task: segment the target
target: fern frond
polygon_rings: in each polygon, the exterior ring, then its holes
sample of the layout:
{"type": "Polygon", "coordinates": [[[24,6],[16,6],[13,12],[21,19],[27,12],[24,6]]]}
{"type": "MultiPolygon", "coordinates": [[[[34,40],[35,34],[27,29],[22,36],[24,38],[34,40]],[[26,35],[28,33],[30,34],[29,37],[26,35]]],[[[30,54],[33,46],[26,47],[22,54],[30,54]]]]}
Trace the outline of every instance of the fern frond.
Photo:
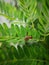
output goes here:
{"type": "Polygon", "coordinates": [[[5,3],[4,0],[2,1],[0,0],[0,15],[4,16],[10,20],[15,20],[16,18],[23,19],[23,17],[19,17],[22,15],[22,12],[15,7],[8,3],[5,3]]]}
{"type": "Polygon", "coordinates": [[[9,47],[5,46],[2,46],[0,49],[0,65],[7,64],[5,65],[9,64],[7,65],[13,65],[11,64],[16,65],[14,64],[19,65],[21,65],[19,64],[23,65],[27,64],[25,65],[42,65],[40,64],[45,65],[49,64],[49,55],[46,48],[45,49],[44,45],[39,43],[40,44],[34,44],[30,46],[25,45],[21,47],[19,44],[16,49],[14,46],[9,47]]]}
{"type": "Polygon", "coordinates": [[[32,1],[34,0],[18,0],[19,5],[22,11],[24,11],[25,15],[27,19],[26,18],[26,22],[31,22],[28,24],[33,23],[31,24],[35,26],[37,24],[37,26],[36,27],[42,36],[43,36],[47,35],[45,36],[49,35],[49,10],[46,3],[46,0],[38,0],[40,1],[36,0],[32,1]],[[36,24],[34,24],[35,22],[36,24]],[[38,19],[38,22],[37,21],[38,19]],[[36,22],[37,22],[37,23],[36,23],[36,22]]]}
{"type": "Polygon", "coordinates": [[[13,8],[10,4],[6,5],[8,4],[0,1],[0,9],[2,13],[0,13],[4,15],[5,14],[10,18],[11,21],[13,18],[17,18],[23,20],[24,19],[27,23],[28,24],[29,23],[30,25],[30,22],[32,26],[35,26],[36,24],[33,24],[37,22],[37,25],[36,28],[41,35],[45,37],[45,36],[49,35],[49,17],[48,19],[49,15],[49,11],[48,7],[46,3],[48,1],[44,0],[38,0],[40,1],[36,0],[32,1],[34,0],[18,0],[17,2],[19,5],[19,10],[17,10],[14,6],[13,8]],[[4,7],[3,5],[4,3],[4,7]],[[40,7],[39,8],[39,6],[40,6],[40,7]],[[4,11],[4,14],[3,13],[4,11]],[[37,21],[37,20],[38,20],[39,21],[37,21]]]}
{"type": "Polygon", "coordinates": [[[46,40],[49,40],[49,37],[47,37],[49,34],[49,5],[48,0],[17,0],[19,7],[19,9],[17,9],[11,5],[7,3],[4,3],[6,2],[0,0],[0,15],[2,15],[9,19],[9,20],[13,20],[17,18],[25,21],[26,22],[26,26],[23,27],[21,24],[20,27],[19,27],[16,22],[15,26],[14,24],[11,24],[11,26],[9,29],[8,26],[4,23],[1,25],[0,23],[0,43],[1,41],[0,45],[1,43],[0,50],[0,65],[4,65],[2,64],[7,65],[49,65],[49,48],[48,44],[49,42],[46,40]],[[31,36],[32,38],[27,41],[25,41],[25,37],[27,36],[31,36]],[[12,46],[7,45],[10,43],[19,43],[17,44],[19,45],[15,44],[12,46]]]}
{"type": "Polygon", "coordinates": [[[25,37],[28,36],[32,36],[33,37],[32,41],[36,40],[37,41],[41,40],[40,39],[40,35],[37,30],[33,28],[34,29],[32,29],[28,27],[29,26],[25,27],[21,25],[20,27],[17,25],[11,24],[11,27],[9,29],[8,26],[4,23],[1,25],[0,23],[0,42],[4,42],[5,41],[11,43],[11,42],[16,43],[18,42],[19,43],[24,41],[25,44],[25,37]],[[3,31],[4,31],[4,32],[3,33],[3,31]]]}

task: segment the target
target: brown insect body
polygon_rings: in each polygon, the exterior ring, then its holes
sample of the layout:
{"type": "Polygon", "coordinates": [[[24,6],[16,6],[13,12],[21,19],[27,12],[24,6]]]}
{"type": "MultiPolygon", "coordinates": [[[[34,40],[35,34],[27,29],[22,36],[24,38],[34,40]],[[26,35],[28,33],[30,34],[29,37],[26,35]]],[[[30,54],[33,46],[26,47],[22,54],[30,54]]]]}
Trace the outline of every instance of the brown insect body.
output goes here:
{"type": "Polygon", "coordinates": [[[32,36],[26,36],[25,39],[25,41],[29,41],[27,40],[32,39],[32,36]]]}

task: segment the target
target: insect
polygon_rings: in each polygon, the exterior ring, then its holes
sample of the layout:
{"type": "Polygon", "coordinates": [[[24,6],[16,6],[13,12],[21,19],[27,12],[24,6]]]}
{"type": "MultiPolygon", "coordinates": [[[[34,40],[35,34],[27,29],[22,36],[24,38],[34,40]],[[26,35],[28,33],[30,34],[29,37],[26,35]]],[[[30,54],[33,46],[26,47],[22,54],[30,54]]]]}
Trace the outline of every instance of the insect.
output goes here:
{"type": "Polygon", "coordinates": [[[29,41],[27,40],[32,39],[32,36],[26,36],[25,39],[25,41],[29,41]]]}

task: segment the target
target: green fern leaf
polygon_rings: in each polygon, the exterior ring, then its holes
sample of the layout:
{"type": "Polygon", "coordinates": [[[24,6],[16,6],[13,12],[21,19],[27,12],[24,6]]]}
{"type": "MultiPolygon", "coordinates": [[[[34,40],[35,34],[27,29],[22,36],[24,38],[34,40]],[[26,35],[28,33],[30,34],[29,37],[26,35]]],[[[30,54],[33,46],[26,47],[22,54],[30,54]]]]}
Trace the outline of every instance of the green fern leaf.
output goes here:
{"type": "Polygon", "coordinates": [[[13,65],[17,64],[18,65],[22,64],[20,65],[41,65],[42,63],[42,65],[46,64],[47,65],[49,61],[49,59],[46,58],[46,56],[49,56],[47,50],[46,52],[46,48],[42,45],[44,44],[39,44],[41,43],[37,44],[34,44],[30,46],[25,46],[27,45],[22,46],[22,47],[18,45],[16,49],[14,46],[9,47],[5,46],[6,47],[1,47],[0,52],[0,57],[1,61],[0,59],[0,65],[6,64],[10,65],[14,64],[13,65]],[[3,50],[3,48],[4,48],[4,49],[3,50]]]}

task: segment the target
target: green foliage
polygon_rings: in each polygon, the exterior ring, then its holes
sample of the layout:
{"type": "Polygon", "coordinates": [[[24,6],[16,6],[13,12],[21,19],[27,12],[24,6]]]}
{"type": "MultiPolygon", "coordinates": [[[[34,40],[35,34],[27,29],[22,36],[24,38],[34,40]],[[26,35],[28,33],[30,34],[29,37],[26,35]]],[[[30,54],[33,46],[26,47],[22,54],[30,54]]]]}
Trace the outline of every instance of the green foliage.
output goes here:
{"type": "Polygon", "coordinates": [[[11,42],[16,43],[17,42],[21,43],[20,42],[24,41],[25,44],[25,37],[28,36],[32,36],[33,37],[32,42],[33,40],[40,41],[40,35],[37,30],[33,28],[34,29],[32,29],[28,27],[29,26],[25,27],[21,25],[20,27],[17,25],[11,24],[11,27],[9,29],[8,26],[4,23],[1,25],[0,23],[0,42],[5,41],[10,43],[11,42]],[[4,32],[3,33],[3,31],[4,31],[4,32]]]}
{"type": "Polygon", "coordinates": [[[18,4],[19,8],[18,10],[16,7],[14,7],[7,3],[0,1],[0,8],[1,14],[0,12],[1,16],[2,14],[6,16],[7,17],[11,20],[13,20],[13,18],[16,19],[17,18],[23,20],[24,18],[24,21],[28,22],[26,23],[30,25],[31,22],[33,27],[34,26],[36,25],[33,23],[37,22],[37,25],[36,27],[42,36],[43,36],[47,35],[45,36],[49,35],[49,12],[48,5],[49,5],[46,0],[38,0],[40,1],[36,0],[32,1],[34,0],[29,1],[31,0],[19,0],[17,1],[19,5],[18,4]],[[4,5],[3,6],[3,4],[4,4],[4,5]],[[40,6],[40,7],[39,8],[39,6],[40,6]],[[7,15],[5,15],[5,14],[6,14],[7,15]],[[38,20],[39,21],[37,21],[37,20],[38,20]]]}
{"type": "Polygon", "coordinates": [[[2,12],[0,13],[2,15],[2,14],[5,15],[8,19],[13,20],[17,18],[20,19],[23,21],[23,20],[26,21],[26,24],[29,24],[30,25],[31,22],[31,26],[34,26],[35,27],[35,25],[38,30],[42,36],[44,36],[46,35],[46,36],[49,35],[49,9],[48,9],[48,3],[47,2],[48,0],[46,1],[46,0],[31,0],[31,1],[30,0],[19,0],[17,2],[19,7],[18,9],[17,8],[10,5],[10,4],[0,1],[0,11],[2,12]],[[3,4],[5,4],[3,5],[3,4]],[[40,7],[39,6],[40,6],[40,7]],[[6,14],[6,15],[5,14],[6,14]],[[36,23],[37,22],[37,23],[36,23]],[[36,24],[35,23],[36,23],[36,24]]]}
{"type": "Polygon", "coordinates": [[[19,21],[20,19],[20,21],[19,25],[20,23],[20,28],[17,24],[18,23],[14,23],[10,25],[12,26],[9,28],[8,27],[4,22],[2,25],[0,23],[0,45],[1,43],[0,52],[0,65],[4,65],[2,64],[7,65],[49,65],[49,40],[48,42],[49,38],[49,0],[17,0],[18,5],[18,9],[15,7],[9,4],[4,2],[4,0],[0,0],[0,15],[2,15],[9,19],[11,21],[12,19],[12,21],[16,19],[17,17],[19,21]],[[25,37],[28,36],[32,36],[32,39],[30,39],[27,41],[25,41],[25,37]],[[25,26],[21,25],[21,20],[23,24],[23,20],[25,22],[25,24],[24,22],[25,26]],[[9,46],[11,45],[12,42],[13,44],[13,46],[9,46]],[[18,46],[15,45],[17,44],[18,46]]]}
{"type": "Polygon", "coordinates": [[[5,45],[0,48],[0,65],[42,65],[40,64],[44,65],[48,65],[49,61],[49,55],[47,50],[43,44],[37,43],[38,44],[34,44],[30,46],[26,45],[22,46],[22,48],[19,44],[16,49],[14,46],[9,47],[5,45]]]}
{"type": "Polygon", "coordinates": [[[46,35],[48,34],[49,35],[49,10],[46,4],[47,1],[46,0],[18,0],[19,5],[22,11],[24,11],[25,15],[27,19],[26,19],[27,21],[26,22],[28,21],[28,24],[30,22],[32,23],[32,25],[35,25],[39,32],[41,33],[41,35],[45,36],[46,35]],[[36,24],[33,24],[33,22],[36,23],[36,24]],[[37,24],[37,26],[36,25],[37,24]],[[36,23],[37,22],[37,23],[36,23]]]}
{"type": "Polygon", "coordinates": [[[5,3],[4,0],[0,0],[0,15],[2,15],[6,17],[7,19],[11,20],[15,20],[17,18],[21,19],[20,18],[22,19],[21,15],[22,17],[22,12],[15,7],[8,3],[5,3]]]}

